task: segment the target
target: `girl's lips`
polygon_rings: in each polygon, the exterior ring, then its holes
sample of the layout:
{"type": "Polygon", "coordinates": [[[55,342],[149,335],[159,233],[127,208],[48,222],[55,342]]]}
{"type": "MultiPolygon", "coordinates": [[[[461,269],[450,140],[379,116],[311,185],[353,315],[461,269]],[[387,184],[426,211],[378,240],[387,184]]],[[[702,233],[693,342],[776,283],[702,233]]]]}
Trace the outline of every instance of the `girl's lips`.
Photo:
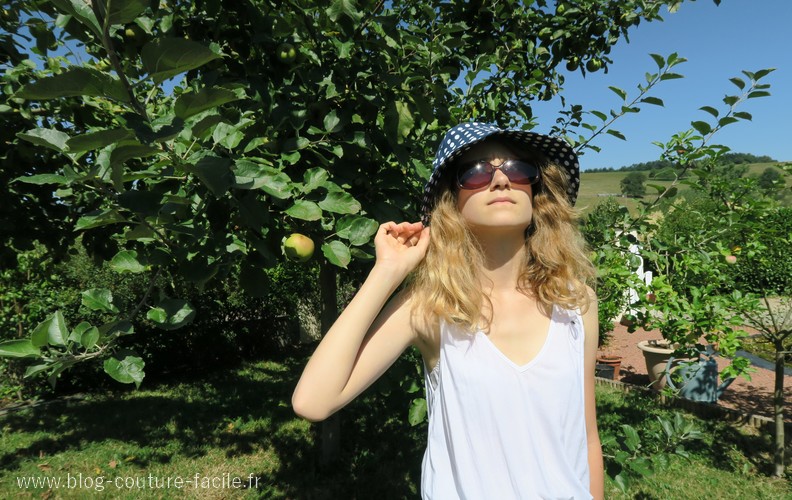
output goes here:
{"type": "Polygon", "coordinates": [[[497,198],[488,203],[490,204],[505,203],[514,203],[514,201],[513,200],[509,198],[505,198],[501,197],[502,198],[497,198]]]}

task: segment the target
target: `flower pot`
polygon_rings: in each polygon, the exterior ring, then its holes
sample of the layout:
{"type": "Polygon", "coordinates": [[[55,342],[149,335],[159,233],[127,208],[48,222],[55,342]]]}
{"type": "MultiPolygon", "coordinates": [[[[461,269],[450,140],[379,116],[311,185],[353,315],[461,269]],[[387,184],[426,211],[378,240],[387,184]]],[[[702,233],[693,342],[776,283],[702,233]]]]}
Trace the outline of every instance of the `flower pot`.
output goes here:
{"type": "Polygon", "coordinates": [[[614,367],[606,364],[597,363],[595,366],[595,376],[611,380],[614,380],[614,367]]]}
{"type": "Polygon", "coordinates": [[[642,350],[645,360],[651,388],[659,392],[665,385],[665,377],[662,375],[666,368],[667,362],[671,358],[674,351],[666,341],[662,340],[645,340],[638,343],[638,348],[642,350]]]}
{"type": "Polygon", "coordinates": [[[606,377],[614,380],[618,380],[620,370],[620,366],[622,361],[622,357],[618,356],[602,354],[603,355],[598,355],[596,361],[597,365],[602,365],[607,366],[612,368],[613,374],[611,377],[606,377]]]}

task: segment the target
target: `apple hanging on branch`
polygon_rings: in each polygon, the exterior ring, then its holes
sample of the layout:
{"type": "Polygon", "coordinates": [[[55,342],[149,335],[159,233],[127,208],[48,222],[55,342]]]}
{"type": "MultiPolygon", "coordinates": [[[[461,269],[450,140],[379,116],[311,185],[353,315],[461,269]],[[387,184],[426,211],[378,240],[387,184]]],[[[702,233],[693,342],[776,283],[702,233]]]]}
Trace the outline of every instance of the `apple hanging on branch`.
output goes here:
{"type": "Polygon", "coordinates": [[[284,241],[284,254],[291,260],[299,262],[306,262],[312,258],[315,249],[315,245],[311,238],[299,233],[293,233],[284,241]]]}

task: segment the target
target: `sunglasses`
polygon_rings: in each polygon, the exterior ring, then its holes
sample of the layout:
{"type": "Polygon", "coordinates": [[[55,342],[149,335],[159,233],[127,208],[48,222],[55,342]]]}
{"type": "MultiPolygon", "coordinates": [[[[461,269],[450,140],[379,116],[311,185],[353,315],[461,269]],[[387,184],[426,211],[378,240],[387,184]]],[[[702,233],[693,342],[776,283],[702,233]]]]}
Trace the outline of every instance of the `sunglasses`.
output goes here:
{"type": "Polygon", "coordinates": [[[457,171],[457,184],[459,188],[471,190],[487,186],[491,183],[495,170],[498,169],[505,174],[511,183],[523,185],[530,185],[534,184],[539,180],[540,174],[539,168],[533,163],[528,161],[515,159],[506,161],[498,166],[492,165],[489,161],[483,160],[477,160],[460,165],[457,171]]]}

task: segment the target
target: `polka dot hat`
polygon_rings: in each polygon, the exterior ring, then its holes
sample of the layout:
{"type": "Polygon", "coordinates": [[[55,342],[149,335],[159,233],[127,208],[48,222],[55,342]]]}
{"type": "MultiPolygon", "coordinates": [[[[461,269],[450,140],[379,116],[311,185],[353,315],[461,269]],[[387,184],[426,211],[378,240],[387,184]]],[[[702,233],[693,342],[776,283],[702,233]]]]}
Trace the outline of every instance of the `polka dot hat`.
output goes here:
{"type": "Polygon", "coordinates": [[[449,165],[457,158],[465,152],[488,137],[499,137],[543,153],[551,162],[556,164],[566,171],[569,181],[568,194],[571,205],[575,203],[579,186],[579,163],[576,153],[563,139],[521,130],[503,130],[491,124],[477,122],[459,124],[449,130],[441,142],[433,162],[433,172],[424,189],[421,212],[424,225],[429,224],[429,215],[434,206],[439,193],[440,179],[445,176],[449,165]]]}

